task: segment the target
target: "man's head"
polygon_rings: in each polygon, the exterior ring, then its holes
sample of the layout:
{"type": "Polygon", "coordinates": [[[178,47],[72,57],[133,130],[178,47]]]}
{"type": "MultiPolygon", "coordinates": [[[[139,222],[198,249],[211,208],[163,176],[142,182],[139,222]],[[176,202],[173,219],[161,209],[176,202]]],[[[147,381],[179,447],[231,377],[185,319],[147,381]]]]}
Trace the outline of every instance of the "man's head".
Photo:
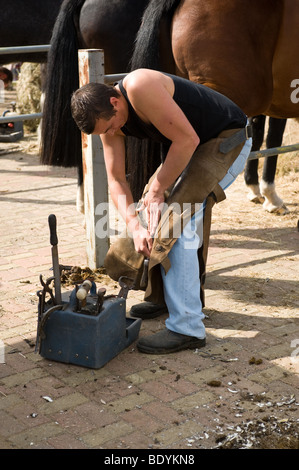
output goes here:
{"type": "Polygon", "coordinates": [[[99,119],[109,120],[114,116],[116,112],[112,103],[111,102],[111,97],[120,98],[120,93],[113,87],[98,83],[89,83],[74,92],[71,99],[71,107],[72,115],[77,125],[81,131],[87,134],[91,134],[94,130],[96,124],[96,120],[99,119]]]}
{"type": "Polygon", "coordinates": [[[13,80],[13,75],[11,71],[5,67],[1,66],[0,67],[0,78],[4,83],[4,88],[8,88],[12,82],[13,80]]]}

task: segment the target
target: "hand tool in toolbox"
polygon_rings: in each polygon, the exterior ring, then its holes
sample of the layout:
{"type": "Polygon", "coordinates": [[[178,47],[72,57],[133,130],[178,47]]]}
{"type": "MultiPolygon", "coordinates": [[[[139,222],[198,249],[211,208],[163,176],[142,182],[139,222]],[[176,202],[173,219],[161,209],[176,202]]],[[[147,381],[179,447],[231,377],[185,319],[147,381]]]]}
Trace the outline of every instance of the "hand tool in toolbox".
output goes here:
{"type": "Polygon", "coordinates": [[[78,285],[71,291],[61,292],[60,276],[62,267],[59,263],[58,254],[58,241],[56,229],[56,216],[52,213],[48,219],[50,231],[50,241],[52,249],[53,276],[44,281],[41,274],[40,279],[42,289],[37,292],[38,300],[38,311],[36,345],[35,350],[43,357],[50,360],[93,368],[100,368],[135,341],[138,337],[141,324],[141,319],[126,316],[126,300],[129,290],[134,288],[134,280],[122,276],[119,280],[120,290],[118,295],[106,295],[106,289],[102,287],[98,288],[92,279],[86,279],[82,284],[78,285]],[[54,281],[54,294],[51,286],[54,281]]]}

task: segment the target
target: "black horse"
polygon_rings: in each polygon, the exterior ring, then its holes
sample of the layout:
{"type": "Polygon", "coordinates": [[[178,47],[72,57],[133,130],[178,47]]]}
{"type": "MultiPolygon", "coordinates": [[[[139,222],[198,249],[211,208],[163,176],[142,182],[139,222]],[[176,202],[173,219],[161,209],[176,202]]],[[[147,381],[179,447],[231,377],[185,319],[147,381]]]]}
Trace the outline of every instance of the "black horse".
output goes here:
{"type": "Polygon", "coordinates": [[[93,48],[105,50],[105,70],[106,74],[117,73],[126,73],[129,69],[129,62],[133,50],[135,38],[140,25],[144,8],[147,6],[148,0],[65,0],[58,15],[51,40],[51,49],[48,55],[47,81],[43,114],[41,160],[43,164],[59,166],[72,167],[81,165],[81,135],[71,116],[70,101],[72,93],[79,87],[78,60],[78,49],[93,48]]]}
{"type": "MultiPolygon", "coordinates": [[[[63,0],[13,0],[15,1],[0,0],[0,43],[1,47],[25,46],[34,45],[46,45],[50,43],[51,36],[53,27],[61,5],[63,0]]],[[[38,53],[11,54],[0,55],[0,64],[7,64],[15,62],[32,62],[41,63],[47,60],[47,52],[40,52],[38,53]]]]}
{"type": "Polygon", "coordinates": [[[77,210],[84,212],[83,201],[83,178],[82,165],[81,134],[71,116],[70,101],[72,93],[79,87],[78,50],[88,48],[103,49],[105,53],[105,73],[110,74],[127,72],[134,45],[135,38],[141,22],[143,12],[149,0],[64,0],[53,30],[51,41],[51,48],[48,55],[47,78],[43,111],[43,118],[41,138],[41,164],[78,168],[78,181],[77,210]]]}
{"type": "MultiPolygon", "coordinates": [[[[249,160],[246,165],[244,176],[245,182],[249,190],[248,196],[251,201],[257,203],[263,203],[264,210],[278,214],[283,215],[289,212],[282,199],[277,194],[275,190],[275,177],[278,155],[267,157],[264,158],[262,178],[259,183],[258,169],[259,159],[249,160]]],[[[270,118],[266,141],[266,147],[269,148],[281,147],[287,119],[270,118]]],[[[258,115],[250,119],[253,130],[253,142],[252,151],[259,151],[264,141],[266,115],[258,115]]]]}

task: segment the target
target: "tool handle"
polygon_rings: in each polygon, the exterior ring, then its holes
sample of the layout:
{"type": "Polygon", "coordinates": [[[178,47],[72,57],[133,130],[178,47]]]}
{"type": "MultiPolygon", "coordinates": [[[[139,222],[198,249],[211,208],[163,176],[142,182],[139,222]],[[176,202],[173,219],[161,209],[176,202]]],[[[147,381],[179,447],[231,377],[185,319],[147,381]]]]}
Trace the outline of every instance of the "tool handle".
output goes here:
{"type": "Polygon", "coordinates": [[[48,220],[50,231],[50,243],[53,247],[54,246],[58,245],[58,241],[56,229],[56,217],[54,214],[50,214],[48,218],[48,220]]]}
{"type": "Polygon", "coordinates": [[[85,280],[81,286],[79,288],[76,294],[77,299],[82,300],[83,300],[86,298],[89,291],[92,285],[91,281],[87,280],[85,280]]]}
{"type": "Polygon", "coordinates": [[[147,258],[144,259],[143,271],[142,276],[140,282],[140,286],[141,288],[145,288],[147,287],[148,279],[148,271],[149,259],[147,258]]]}

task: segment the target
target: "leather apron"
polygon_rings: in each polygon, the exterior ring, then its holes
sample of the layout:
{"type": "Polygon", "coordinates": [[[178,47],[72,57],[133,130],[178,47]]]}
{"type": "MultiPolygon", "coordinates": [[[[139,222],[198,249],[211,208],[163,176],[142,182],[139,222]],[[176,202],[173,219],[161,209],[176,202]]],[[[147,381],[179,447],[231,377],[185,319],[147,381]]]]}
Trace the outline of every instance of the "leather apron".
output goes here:
{"type": "MultiPolygon", "coordinates": [[[[178,238],[184,227],[196,210],[196,204],[206,202],[204,217],[203,242],[202,246],[198,251],[198,259],[200,267],[202,290],[201,295],[204,306],[204,296],[203,291],[211,221],[211,213],[213,205],[225,199],[225,193],[218,183],[223,179],[230,167],[239,155],[246,140],[245,131],[242,139],[236,137],[240,129],[232,129],[221,132],[218,136],[199,146],[193,155],[189,163],[175,184],[166,197],[167,210],[162,215],[155,236],[152,250],[148,265],[147,282],[145,286],[140,285],[143,272],[144,256],[135,251],[133,241],[130,235],[121,234],[119,238],[109,249],[104,262],[107,274],[117,282],[122,275],[132,280],[132,288],[145,290],[144,300],[159,304],[164,304],[163,283],[160,268],[161,264],[167,274],[170,267],[168,254],[178,238]],[[188,208],[184,211],[184,204],[188,208]]],[[[153,175],[144,189],[142,198],[145,196],[155,175],[153,175]]]]}

